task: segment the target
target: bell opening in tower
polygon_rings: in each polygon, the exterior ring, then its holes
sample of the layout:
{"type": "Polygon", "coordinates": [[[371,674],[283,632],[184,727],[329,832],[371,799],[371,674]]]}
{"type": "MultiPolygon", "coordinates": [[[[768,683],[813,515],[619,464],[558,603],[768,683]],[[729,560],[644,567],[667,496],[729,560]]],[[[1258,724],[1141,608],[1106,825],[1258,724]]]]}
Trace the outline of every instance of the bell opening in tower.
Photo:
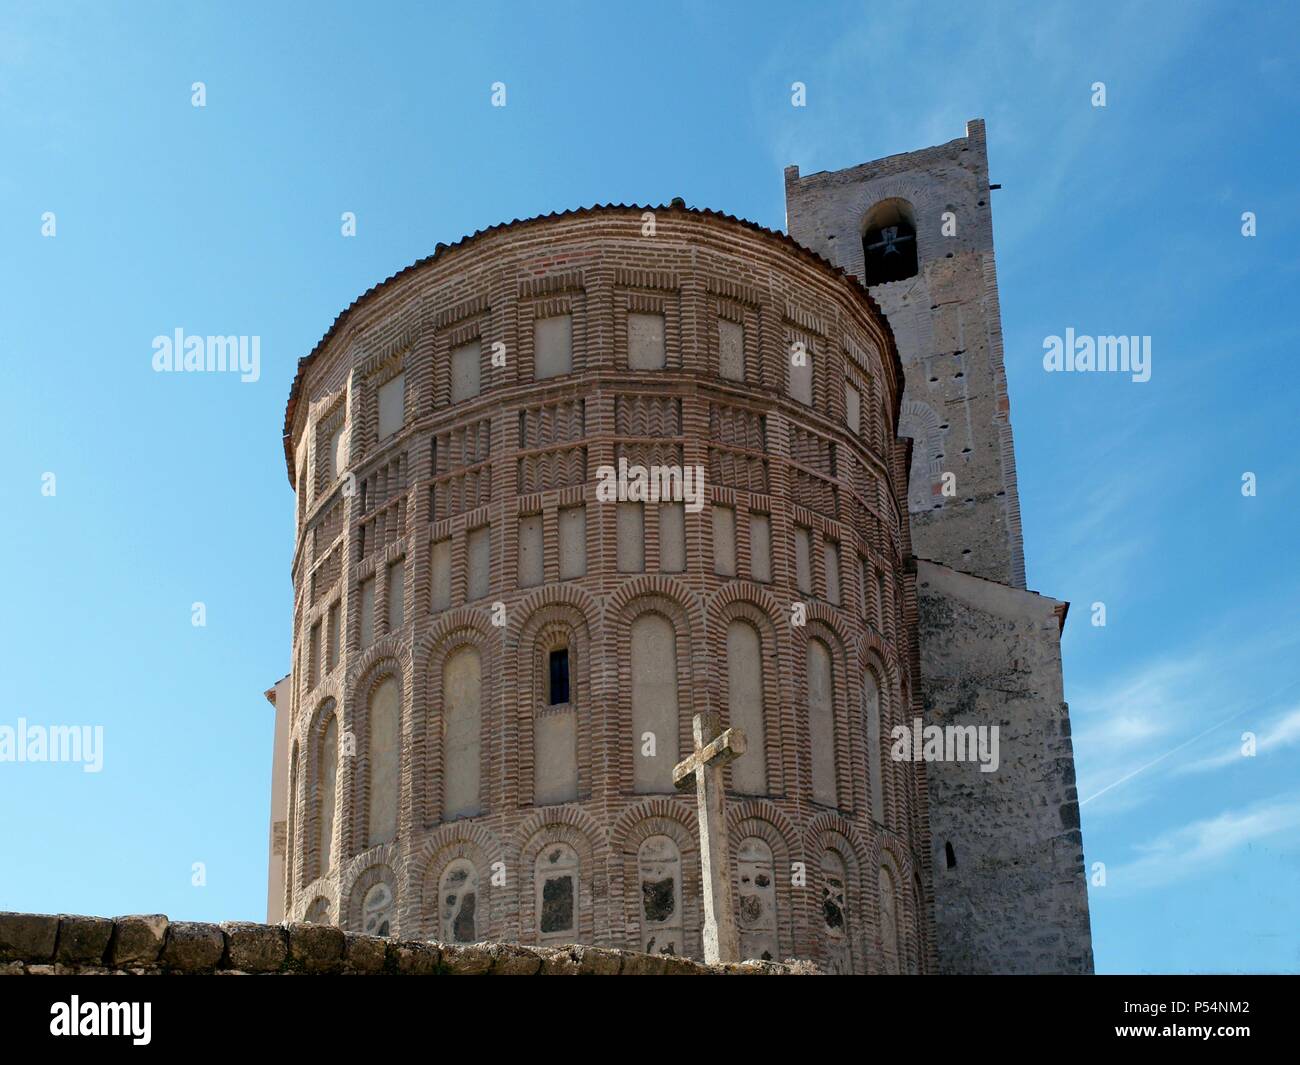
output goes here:
{"type": "Polygon", "coordinates": [[[916,229],[911,205],[900,199],[889,199],[876,204],[867,216],[862,241],[864,257],[864,282],[869,287],[914,277],[918,271],[916,229]]]}

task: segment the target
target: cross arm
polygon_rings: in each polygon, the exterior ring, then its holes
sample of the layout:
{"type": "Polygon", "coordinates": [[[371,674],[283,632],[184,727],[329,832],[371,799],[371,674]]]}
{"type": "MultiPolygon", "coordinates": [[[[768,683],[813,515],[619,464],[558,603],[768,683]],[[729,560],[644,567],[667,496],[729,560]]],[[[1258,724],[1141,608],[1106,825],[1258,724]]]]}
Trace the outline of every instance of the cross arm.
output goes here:
{"type": "Polygon", "coordinates": [[[734,728],[729,728],[675,766],[673,773],[674,784],[679,788],[685,788],[692,785],[695,773],[701,767],[706,767],[716,762],[719,769],[723,764],[746,752],[746,740],[743,732],[734,728]]]}

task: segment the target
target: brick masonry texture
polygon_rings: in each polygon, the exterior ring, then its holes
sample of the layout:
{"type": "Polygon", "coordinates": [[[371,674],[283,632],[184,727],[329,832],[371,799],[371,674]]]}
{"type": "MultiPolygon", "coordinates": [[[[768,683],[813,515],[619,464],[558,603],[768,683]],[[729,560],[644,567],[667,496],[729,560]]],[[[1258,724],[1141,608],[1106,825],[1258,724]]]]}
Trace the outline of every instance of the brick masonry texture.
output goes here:
{"type": "Polygon", "coordinates": [[[162,914],[108,918],[0,912],[0,975],[165,975],[170,974],[291,975],[817,975],[816,968],[805,963],[784,964],[754,961],[710,967],[684,958],[669,958],[630,951],[571,945],[541,948],[492,943],[452,945],[371,937],[317,924],[267,925],[235,922],[220,925],[170,921],[162,914]],[[107,934],[86,935],[91,928],[107,934]]]}
{"type": "MultiPolygon", "coordinates": [[[[1028,591],[995,266],[984,123],[975,119],[957,141],[829,173],[785,172],[789,237],[711,210],[600,206],[497,226],[445,247],[371,289],[340,315],[298,370],[285,414],[284,452],[297,503],[292,673],[272,693],[277,715],[270,916],[427,939],[555,944],[557,913],[582,943],[699,957],[702,902],[694,800],[665,786],[665,771],[690,749],[692,713],[711,710],[751,735],[750,751],[727,768],[728,825],[743,955],[807,960],[830,972],[1091,972],[1092,958],[1080,824],[1058,641],[1068,605],[1028,591]],[[699,514],[607,503],[596,496],[598,470],[621,462],[703,468],[708,486],[699,514]],[[890,729],[914,722],[1001,729],[1001,767],[987,775],[970,763],[893,761],[890,729]],[[890,217],[915,228],[916,273],[868,287],[867,234],[890,217]],[[567,696],[548,699],[548,655],[567,655],[567,696]],[[665,749],[652,764],[638,747],[648,720],[665,749]]],[[[420,949],[405,964],[432,964],[420,949]]]]}
{"type": "Polygon", "coordinates": [[[451,866],[477,897],[463,934],[506,942],[539,943],[547,907],[571,906],[581,942],[624,949],[677,939],[676,953],[700,957],[699,861],[693,796],[638,786],[632,691],[665,678],[633,676],[633,626],[649,613],[670,623],[678,694],[669,763],[689,750],[693,712],[728,713],[728,625],[741,618],[759,632],[766,787],[728,794],[728,819],[743,932],[757,956],[806,959],[847,972],[931,971],[934,961],[924,766],[880,759],[880,803],[874,811],[865,706],[868,673],[880,686],[881,738],[920,707],[914,641],[916,606],[905,498],[907,448],[896,436],[902,381],[890,329],[862,285],[786,237],[717,213],[675,207],[653,208],[655,235],[645,235],[646,208],[602,207],[497,227],[445,249],[369,292],[342,316],[299,370],[286,416],[286,451],[298,509],[287,772],[284,914],[361,930],[378,905],[398,936],[448,939],[451,866]],[[703,512],[686,514],[681,545],[656,507],[645,507],[641,558],[628,563],[619,507],[596,499],[596,470],[619,461],[704,467],[709,485],[703,512]],[[401,692],[394,786],[377,792],[367,717],[387,679],[401,692]],[[829,730],[815,743],[808,716],[810,641],[830,649],[829,730]],[[482,664],[472,699],[481,718],[471,740],[449,723],[463,647],[482,664]],[[569,648],[572,694],[558,724],[545,700],[545,653],[556,645],[569,648]],[[662,364],[650,369],[628,355],[633,314],[662,321],[662,364]],[[584,565],[575,572],[575,548],[560,544],[561,513],[585,506],[584,565]],[[577,865],[572,899],[543,892],[543,859],[577,865]],[[401,374],[400,429],[380,440],[381,391],[401,374]],[[572,366],[548,378],[559,330],[534,323],[568,315],[572,366]],[[790,346],[801,343],[811,359],[810,403],[794,398],[790,346]],[[332,806],[321,807],[330,773],[323,735],[345,738],[332,806]],[[722,376],[722,346],[736,336],[740,326],[743,379],[722,376]],[[751,515],[770,523],[770,558],[754,559],[751,515]],[[478,342],[478,395],[458,353],[478,342]],[[375,832],[375,820],[396,795],[394,830],[375,832]],[[832,792],[814,800],[814,772],[833,775],[832,792]],[[477,799],[462,758],[477,744],[477,799]],[[670,856],[647,874],[647,840],[670,856]],[[650,913],[673,914],[681,929],[650,927],[650,913]],[[796,528],[811,538],[806,570],[796,551],[796,528]],[[807,624],[790,624],[793,604],[806,605],[807,624]]]}

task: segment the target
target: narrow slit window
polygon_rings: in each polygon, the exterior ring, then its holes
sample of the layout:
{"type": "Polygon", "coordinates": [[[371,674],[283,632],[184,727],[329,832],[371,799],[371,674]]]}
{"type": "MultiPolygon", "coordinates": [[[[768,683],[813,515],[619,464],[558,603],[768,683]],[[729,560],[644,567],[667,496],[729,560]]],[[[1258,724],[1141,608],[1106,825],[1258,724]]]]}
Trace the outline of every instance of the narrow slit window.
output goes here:
{"type": "Polygon", "coordinates": [[[567,648],[551,650],[549,657],[549,705],[563,705],[569,702],[570,694],[569,671],[569,654],[567,648]]]}

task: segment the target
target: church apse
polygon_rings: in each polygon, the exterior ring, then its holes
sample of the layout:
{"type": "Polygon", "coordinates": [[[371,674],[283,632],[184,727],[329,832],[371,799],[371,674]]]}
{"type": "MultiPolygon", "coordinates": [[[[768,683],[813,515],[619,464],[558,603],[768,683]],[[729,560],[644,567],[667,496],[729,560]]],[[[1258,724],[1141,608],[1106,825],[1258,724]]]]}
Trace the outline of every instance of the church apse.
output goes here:
{"type": "MultiPolygon", "coordinates": [[[[927,972],[935,968],[924,767],[888,758],[889,730],[917,711],[903,447],[898,437],[902,374],[892,334],[863,286],[783,234],[680,203],[661,208],[595,208],[498,226],[440,250],[361,296],[299,366],[285,418],[286,468],[297,495],[292,676],[287,690],[289,841],[280,888],[285,916],[404,936],[617,946],[673,956],[703,957],[706,898],[695,793],[675,786],[674,768],[695,754],[725,792],[712,831],[724,833],[736,939],[744,957],[808,959],[836,972],[927,972]],[[710,761],[692,729],[701,712],[732,732],[731,760],[710,761]]],[[[881,216],[881,236],[903,250],[903,219],[881,216]]]]}

